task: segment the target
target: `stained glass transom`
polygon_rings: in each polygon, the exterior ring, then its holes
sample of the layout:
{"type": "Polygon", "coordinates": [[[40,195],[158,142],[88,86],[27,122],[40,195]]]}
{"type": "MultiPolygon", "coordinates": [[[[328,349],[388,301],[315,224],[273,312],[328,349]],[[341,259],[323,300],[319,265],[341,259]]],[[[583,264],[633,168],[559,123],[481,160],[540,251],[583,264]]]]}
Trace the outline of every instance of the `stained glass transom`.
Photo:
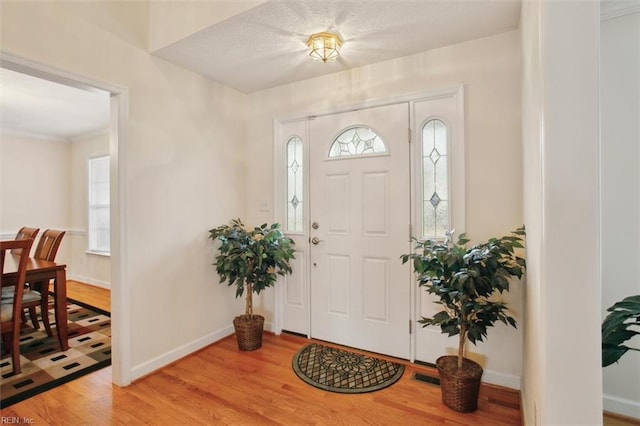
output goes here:
{"type": "Polygon", "coordinates": [[[290,138],[287,144],[287,231],[303,232],[303,145],[302,141],[299,137],[295,136],[290,138]]]}
{"type": "Polygon", "coordinates": [[[342,132],[334,141],[329,151],[329,158],[377,154],[383,154],[388,152],[387,148],[384,142],[372,129],[363,127],[353,127],[342,132]]]}
{"type": "Polygon", "coordinates": [[[431,119],[425,123],[422,129],[422,157],[423,191],[422,195],[423,213],[423,237],[435,238],[444,237],[449,228],[449,218],[448,163],[448,138],[447,125],[440,119],[431,119]]]}

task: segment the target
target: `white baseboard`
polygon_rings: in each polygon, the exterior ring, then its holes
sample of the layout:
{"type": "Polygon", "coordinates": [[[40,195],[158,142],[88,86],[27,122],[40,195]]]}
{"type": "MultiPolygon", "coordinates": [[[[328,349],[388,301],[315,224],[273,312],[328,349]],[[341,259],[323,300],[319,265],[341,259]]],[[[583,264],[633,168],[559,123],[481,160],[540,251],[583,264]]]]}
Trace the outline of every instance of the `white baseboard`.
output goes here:
{"type": "Polygon", "coordinates": [[[484,370],[482,378],[482,382],[517,390],[521,390],[521,377],[497,372],[488,370],[484,370]]]}
{"type": "Polygon", "coordinates": [[[110,282],[103,281],[97,280],[89,277],[79,276],[81,275],[67,274],[67,280],[79,281],[83,283],[111,290],[110,282]]]}
{"type": "Polygon", "coordinates": [[[265,321],[264,326],[264,330],[272,332],[275,334],[275,330],[274,325],[271,321],[265,321]]]}
{"type": "Polygon", "coordinates": [[[625,416],[633,418],[640,420],[640,402],[617,397],[605,394],[603,397],[603,409],[608,412],[625,416]]]}
{"type": "Polygon", "coordinates": [[[234,333],[233,324],[226,327],[201,338],[181,346],[152,359],[142,364],[133,367],[131,371],[131,376],[132,380],[136,380],[157,370],[194,352],[220,340],[234,333]]]}

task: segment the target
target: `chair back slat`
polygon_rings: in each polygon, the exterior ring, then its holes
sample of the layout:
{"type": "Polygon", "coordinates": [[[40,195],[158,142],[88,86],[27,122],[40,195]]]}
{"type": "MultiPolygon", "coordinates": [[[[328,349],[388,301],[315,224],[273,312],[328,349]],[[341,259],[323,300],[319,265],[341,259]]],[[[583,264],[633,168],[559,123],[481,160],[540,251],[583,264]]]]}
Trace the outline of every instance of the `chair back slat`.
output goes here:
{"type": "MultiPolygon", "coordinates": [[[[39,228],[23,227],[22,226],[16,235],[15,240],[21,240],[30,239],[35,240],[36,237],[40,229],[39,228]]],[[[20,254],[22,249],[12,249],[11,252],[13,254],[20,254]]]]}
{"type": "Polygon", "coordinates": [[[52,261],[55,261],[55,258],[63,237],[64,237],[66,231],[61,231],[46,229],[42,235],[36,248],[34,256],[37,259],[52,261]]]}

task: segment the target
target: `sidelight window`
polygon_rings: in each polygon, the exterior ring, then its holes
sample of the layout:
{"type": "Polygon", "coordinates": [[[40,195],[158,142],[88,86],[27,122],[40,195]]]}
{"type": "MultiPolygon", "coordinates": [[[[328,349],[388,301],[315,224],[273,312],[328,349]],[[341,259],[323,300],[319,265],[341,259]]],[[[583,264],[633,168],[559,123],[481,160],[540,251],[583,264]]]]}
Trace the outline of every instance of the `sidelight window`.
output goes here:
{"type": "Polygon", "coordinates": [[[450,227],[449,178],[448,131],[447,126],[441,119],[430,119],[424,125],[421,132],[422,152],[422,237],[427,238],[443,238],[450,227]]]}
{"type": "Polygon", "coordinates": [[[291,232],[303,232],[303,145],[302,141],[298,136],[292,136],[287,143],[287,230],[291,232]]]}

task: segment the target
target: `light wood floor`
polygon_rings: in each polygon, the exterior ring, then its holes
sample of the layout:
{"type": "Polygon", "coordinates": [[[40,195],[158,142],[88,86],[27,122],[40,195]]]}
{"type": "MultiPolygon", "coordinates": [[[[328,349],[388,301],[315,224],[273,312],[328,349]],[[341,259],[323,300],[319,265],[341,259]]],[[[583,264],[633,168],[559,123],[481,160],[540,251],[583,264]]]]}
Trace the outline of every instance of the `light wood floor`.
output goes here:
{"type": "Polygon", "coordinates": [[[76,281],[68,280],[67,283],[67,296],[68,298],[83,302],[109,312],[111,311],[110,300],[110,290],[90,285],[76,281]]]}
{"type": "MultiPolygon", "coordinates": [[[[390,388],[368,394],[346,395],[325,392],[309,386],[296,377],[291,368],[291,359],[298,349],[310,341],[294,336],[265,333],[263,348],[252,352],[239,352],[233,335],[122,388],[111,385],[111,368],[106,368],[2,410],[0,414],[3,418],[27,418],[37,425],[110,425],[133,424],[172,425],[296,425],[305,424],[328,425],[520,425],[519,393],[492,386],[482,386],[478,412],[467,414],[457,413],[442,406],[439,388],[414,380],[414,373],[433,375],[433,370],[407,363],[404,376],[390,388]]],[[[75,282],[69,282],[68,296],[109,311],[109,291],[75,282]]],[[[638,424],[611,416],[605,416],[605,425],[617,426],[638,424]]]]}
{"type": "MultiPolygon", "coordinates": [[[[291,360],[296,351],[309,341],[299,337],[266,333],[263,346],[259,351],[239,352],[233,335],[150,375],[125,388],[119,388],[110,384],[110,369],[101,370],[2,410],[2,416],[32,418],[37,425],[96,425],[143,424],[166,425],[290,425],[308,424],[329,425],[407,425],[430,424],[472,425],[520,425],[520,414],[518,409],[491,400],[493,392],[483,392],[478,412],[470,414],[455,413],[442,405],[438,388],[411,379],[417,368],[409,366],[399,382],[387,389],[368,394],[344,395],[321,391],[302,382],[292,371],[291,360]]],[[[507,404],[517,401],[506,396],[497,394],[507,404]]]]}

